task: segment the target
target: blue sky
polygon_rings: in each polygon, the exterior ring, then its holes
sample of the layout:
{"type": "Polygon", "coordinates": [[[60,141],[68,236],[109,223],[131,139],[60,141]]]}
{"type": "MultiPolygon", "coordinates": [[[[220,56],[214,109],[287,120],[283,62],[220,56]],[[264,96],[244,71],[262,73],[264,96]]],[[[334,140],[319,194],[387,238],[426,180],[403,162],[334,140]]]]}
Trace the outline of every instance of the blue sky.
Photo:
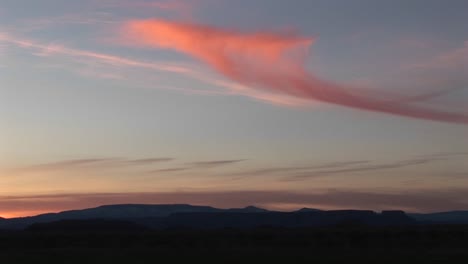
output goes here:
{"type": "MultiPolygon", "coordinates": [[[[466,1],[266,1],[222,1],[204,0],[182,1],[65,1],[18,1],[0,0],[0,201],[1,215],[21,215],[119,202],[123,199],[144,203],[177,202],[187,199],[218,206],[242,206],[251,204],[285,210],[299,207],[388,209],[396,207],[414,211],[428,211],[466,208],[468,201],[456,195],[468,187],[468,110],[467,106],[468,22],[466,1]],[[280,85],[273,87],[257,76],[242,76],[237,79],[210,64],[212,53],[205,54],[216,35],[207,35],[206,41],[195,41],[187,47],[179,43],[178,37],[195,36],[200,27],[218,32],[244,44],[245,36],[269,31],[288,42],[294,36],[313,39],[301,58],[307,77],[330,83],[371,101],[402,100],[395,104],[413,108],[455,113],[462,118],[433,120],[352,107],[340,102],[331,104],[315,98],[307,89],[296,92],[280,85]],[[172,47],[155,46],[153,42],[144,42],[145,34],[162,25],[181,34],[162,36],[172,42],[172,47]],[[132,39],[123,31],[129,23],[147,23],[152,27],[132,39]],[[383,196],[374,203],[365,203],[358,194],[383,196]],[[420,200],[432,198],[444,202],[422,207],[420,200]],[[224,203],[218,193],[233,193],[224,203]],[[399,196],[394,205],[385,195],[399,196]],[[37,209],[38,199],[49,201],[37,209]],[[102,194],[116,194],[115,198],[102,198],[102,194]],[[273,199],[290,195],[298,199],[273,199]],[[267,192],[265,200],[257,197],[263,192],[267,192]]],[[[248,74],[255,75],[260,65],[268,71],[290,74],[279,65],[257,64],[254,60],[261,59],[262,46],[269,42],[258,42],[251,53],[244,54],[234,46],[235,60],[246,59],[248,74]]]]}

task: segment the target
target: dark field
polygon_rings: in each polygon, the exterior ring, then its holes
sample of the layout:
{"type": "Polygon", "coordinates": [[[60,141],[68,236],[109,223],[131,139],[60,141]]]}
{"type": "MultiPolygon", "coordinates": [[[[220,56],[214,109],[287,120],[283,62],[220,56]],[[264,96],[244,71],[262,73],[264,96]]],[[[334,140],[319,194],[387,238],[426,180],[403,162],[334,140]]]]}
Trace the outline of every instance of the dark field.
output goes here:
{"type": "Polygon", "coordinates": [[[262,228],[251,230],[146,230],[119,232],[83,231],[75,232],[9,231],[0,233],[0,263],[171,263],[175,261],[225,263],[261,263],[270,262],[277,263],[284,262],[295,263],[299,262],[318,263],[468,263],[468,226],[451,226],[384,227],[345,227],[298,229],[262,228]]]}

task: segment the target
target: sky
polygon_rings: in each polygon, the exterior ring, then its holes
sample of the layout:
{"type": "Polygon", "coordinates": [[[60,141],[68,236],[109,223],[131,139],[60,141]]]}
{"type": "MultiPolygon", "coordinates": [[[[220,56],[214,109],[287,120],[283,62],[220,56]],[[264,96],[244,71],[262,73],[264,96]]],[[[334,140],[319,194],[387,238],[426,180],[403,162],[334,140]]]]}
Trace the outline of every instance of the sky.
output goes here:
{"type": "Polygon", "coordinates": [[[253,205],[276,210],[292,210],[304,207],[324,209],[401,209],[413,212],[427,212],[468,209],[468,58],[468,2],[461,0],[376,1],[372,0],[237,0],[81,0],[0,0],[0,216],[12,217],[120,203],[184,203],[210,205],[223,208],[253,205]]]}

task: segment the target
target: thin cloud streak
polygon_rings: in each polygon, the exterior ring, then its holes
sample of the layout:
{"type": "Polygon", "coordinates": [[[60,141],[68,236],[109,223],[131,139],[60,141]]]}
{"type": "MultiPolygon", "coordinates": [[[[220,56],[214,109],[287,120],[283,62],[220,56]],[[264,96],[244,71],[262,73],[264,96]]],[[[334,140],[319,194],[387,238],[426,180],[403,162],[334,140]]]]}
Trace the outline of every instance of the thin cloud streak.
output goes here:
{"type": "Polygon", "coordinates": [[[147,172],[150,173],[167,172],[173,172],[184,171],[189,169],[191,168],[185,167],[177,167],[175,168],[169,168],[154,170],[147,172]]]}
{"type": "Polygon", "coordinates": [[[446,111],[425,107],[409,102],[399,102],[397,98],[383,98],[364,93],[355,88],[320,79],[308,72],[304,65],[304,59],[308,48],[316,39],[289,33],[259,32],[247,33],[191,23],[184,23],[162,20],[135,20],[127,23],[122,31],[126,40],[132,40],[134,44],[159,48],[172,49],[189,55],[202,61],[227,78],[241,84],[256,87],[261,90],[270,92],[274,94],[283,94],[312,101],[318,101],[363,110],[421,119],[464,124],[468,124],[468,113],[446,111]]]}
{"type": "Polygon", "coordinates": [[[238,159],[236,160],[219,160],[207,161],[203,161],[188,163],[188,164],[193,166],[196,167],[201,167],[205,168],[221,166],[228,165],[241,162],[246,161],[246,159],[238,159]]]}
{"type": "Polygon", "coordinates": [[[92,26],[101,25],[115,25],[121,22],[110,13],[104,12],[91,12],[89,13],[76,13],[64,14],[59,16],[51,17],[44,17],[32,19],[27,19],[22,21],[21,25],[16,28],[16,30],[20,30],[22,32],[28,32],[42,30],[49,30],[54,27],[61,27],[71,25],[92,26]]]}
{"type": "Polygon", "coordinates": [[[97,165],[101,165],[107,163],[113,163],[120,160],[117,158],[100,158],[98,159],[76,159],[66,160],[55,162],[39,164],[23,167],[21,168],[17,168],[17,170],[60,170],[66,168],[73,168],[89,166],[97,165]]]}
{"type": "Polygon", "coordinates": [[[137,159],[132,160],[124,161],[129,164],[140,165],[152,164],[157,163],[173,161],[175,159],[173,158],[166,157],[162,158],[155,158],[137,159]]]}
{"type": "Polygon", "coordinates": [[[468,156],[468,152],[439,152],[437,153],[428,154],[424,155],[421,155],[421,157],[429,157],[440,158],[457,157],[461,157],[468,156]]]}
{"type": "Polygon", "coordinates": [[[254,90],[248,86],[216,78],[206,72],[200,71],[200,67],[187,64],[177,64],[166,62],[145,61],[108,54],[72,48],[59,44],[45,44],[33,40],[16,37],[6,32],[0,32],[0,44],[5,43],[24,49],[33,50],[32,54],[42,57],[55,56],[61,56],[68,60],[84,64],[88,67],[73,71],[82,75],[104,79],[114,79],[121,80],[126,78],[115,72],[115,67],[132,69],[137,68],[145,69],[156,72],[168,73],[180,75],[205,83],[218,88],[219,89],[203,89],[181,88],[170,86],[156,86],[158,88],[177,91],[190,94],[205,95],[238,96],[245,96],[260,101],[282,106],[294,107],[311,105],[310,101],[286,95],[276,94],[254,90]],[[102,72],[102,70],[96,65],[103,66],[113,67],[102,72]]]}
{"type": "Polygon", "coordinates": [[[309,178],[320,177],[329,175],[354,173],[361,172],[375,171],[395,169],[426,164],[434,161],[438,161],[442,159],[430,158],[412,159],[381,164],[370,164],[370,165],[339,169],[323,170],[313,171],[301,173],[291,176],[285,178],[282,180],[289,181],[304,180],[309,178]]]}
{"type": "MultiPolygon", "coordinates": [[[[468,41],[465,41],[463,47],[441,54],[438,56],[422,63],[414,64],[408,66],[407,69],[436,69],[441,70],[448,69],[452,70],[465,71],[468,64],[468,41]]],[[[468,81],[466,78],[465,81],[468,81]]]]}
{"type": "Polygon", "coordinates": [[[110,168],[126,166],[138,166],[151,165],[165,162],[169,162],[174,160],[174,158],[169,158],[165,157],[163,158],[156,158],[136,159],[114,158],[106,158],[84,159],[75,159],[39,164],[17,168],[13,169],[13,171],[41,171],[62,170],[99,167],[110,168]]]}
{"type": "Polygon", "coordinates": [[[62,45],[44,44],[31,40],[18,38],[14,37],[9,34],[0,32],[0,41],[4,41],[19,47],[24,48],[36,49],[41,51],[43,56],[58,54],[64,55],[76,58],[86,58],[93,59],[97,62],[104,63],[115,66],[138,67],[151,69],[160,71],[178,73],[183,73],[191,70],[180,66],[162,63],[149,62],[145,62],[112,55],[106,54],[71,48],[62,45]]]}
{"type": "Polygon", "coordinates": [[[301,171],[308,171],[316,169],[334,168],[338,168],[347,167],[355,165],[363,164],[371,162],[370,160],[363,160],[359,161],[350,161],[336,162],[326,163],[319,165],[306,166],[288,167],[281,167],[265,168],[247,171],[232,173],[226,176],[240,176],[234,178],[235,180],[242,179],[249,177],[268,175],[275,175],[281,173],[289,173],[293,172],[295,173],[301,171]]]}

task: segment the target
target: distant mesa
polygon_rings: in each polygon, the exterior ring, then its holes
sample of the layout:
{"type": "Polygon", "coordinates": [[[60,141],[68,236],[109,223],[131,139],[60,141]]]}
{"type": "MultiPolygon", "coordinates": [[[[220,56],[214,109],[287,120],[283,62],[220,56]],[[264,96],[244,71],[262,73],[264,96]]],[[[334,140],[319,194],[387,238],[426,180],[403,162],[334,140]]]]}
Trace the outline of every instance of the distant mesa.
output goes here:
{"type": "Polygon", "coordinates": [[[372,211],[354,210],[339,210],[335,211],[315,211],[296,213],[298,212],[279,212],[257,213],[215,212],[217,213],[175,213],[166,218],[166,224],[171,228],[217,229],[226,228],[238,228],[275,227],[295,228],[312,227],[337,226],[348,225],[348,223],[363,225],[377,226],[394,225],[408,225],[413,223],[412,219],[405,215],[401,215],[397,218],[393,216],[391,220],[381,214],[376,213],[372,211]]]}
{"type": "Polygon", "coordinates": [[[313,212],[322,211],[322,210],[311,208],[302,208],[300,209],[294,212],[302,213],[300,212],[313,212]]]}
{"type": "Polygon", "coordinates": [[[26,228],[26,231],[37,232],[79,233],[83,232],[104,233],[127,232],[147,231],[149,228],[142,226],[130,221],[117,220],[95,219],[90,219],[86,220],[62,220],[54,222],[44,223],[36,223],[26,228]]]}
{"type": "Polygon", "coordinates": [[[417,213],[410,214],[408,215],[419,222],[429,224],[433,223],[446,224],[468,224],[468,211],[448,211],[450,212],[445,212],[429,213],[425,214],[417,213]]]}
{"type": "MultiPolygon", "coordinates": [[[[65,211],[57,213],[49,213],[28,217],[7,219],[0,223],[0,228],[22,229],[36,223],[45,223],[63,220],[75,220],[98,219],[115,219],[126,220],[131,219],[133,222],[136,219],[143,221],[143,219],[154,218],[163,218],[175,213],[191,213],[198,212],[209,213],[226,211],[227,212],[240,212],[244,213],[251,212],[268,212],[268,210],[251,206],[243,208],[225,209],[221,209],[208,206],[198,206],[186,204],[118,204],[116,205],[105,205],[93,208],[65,211]]],[[[147,223],[150,221],[146,220],[144,221],[147,223]]]]}
{"type": "Polygon", "coordinates": [[[236,208],[226,209],[225,211],[229,212],[233,212],[250,213],[255,213],[270,212],[269,210],[253,206],[246,206],[248,207],[240,208],[236,208]]]}
{"type": "Polygon", "coordinates": [[[400,210],[385,210],[381,212],[382,216],[390,218],[397,218],[401,217],[406,216],[406,213],[404,211],[400,210]]]}
{"type": "Polygon", "coordinates": [[[107,205],[80,210],[75,210],[45,214],[29,217],[5,219],[0,218],[0,229],[56,230],[69,229],[79,230],[83,229],[90,230],[98,229],[102,225],[108,224],[108,228],[123,230],[138,230],[142,228],[162,229],[173,228],[213,229],[222,228],[287,227],[285,228],[308,227],[337,226],[345,227],[354,226],[389,226],[443,223],[455,224],[462,223],[468,223],[468,211],[461,211],[426,214],[407,214],[403,211],[397,210],[377,212],[366,210],[321,210],[310,208],[303,208],[296,211],[288,212],[269,211],[269,210],[253,206],[238,208],[222,209],[209,206],[203,206],[184,204],[119,204],[117,205],[107,205]]]}

